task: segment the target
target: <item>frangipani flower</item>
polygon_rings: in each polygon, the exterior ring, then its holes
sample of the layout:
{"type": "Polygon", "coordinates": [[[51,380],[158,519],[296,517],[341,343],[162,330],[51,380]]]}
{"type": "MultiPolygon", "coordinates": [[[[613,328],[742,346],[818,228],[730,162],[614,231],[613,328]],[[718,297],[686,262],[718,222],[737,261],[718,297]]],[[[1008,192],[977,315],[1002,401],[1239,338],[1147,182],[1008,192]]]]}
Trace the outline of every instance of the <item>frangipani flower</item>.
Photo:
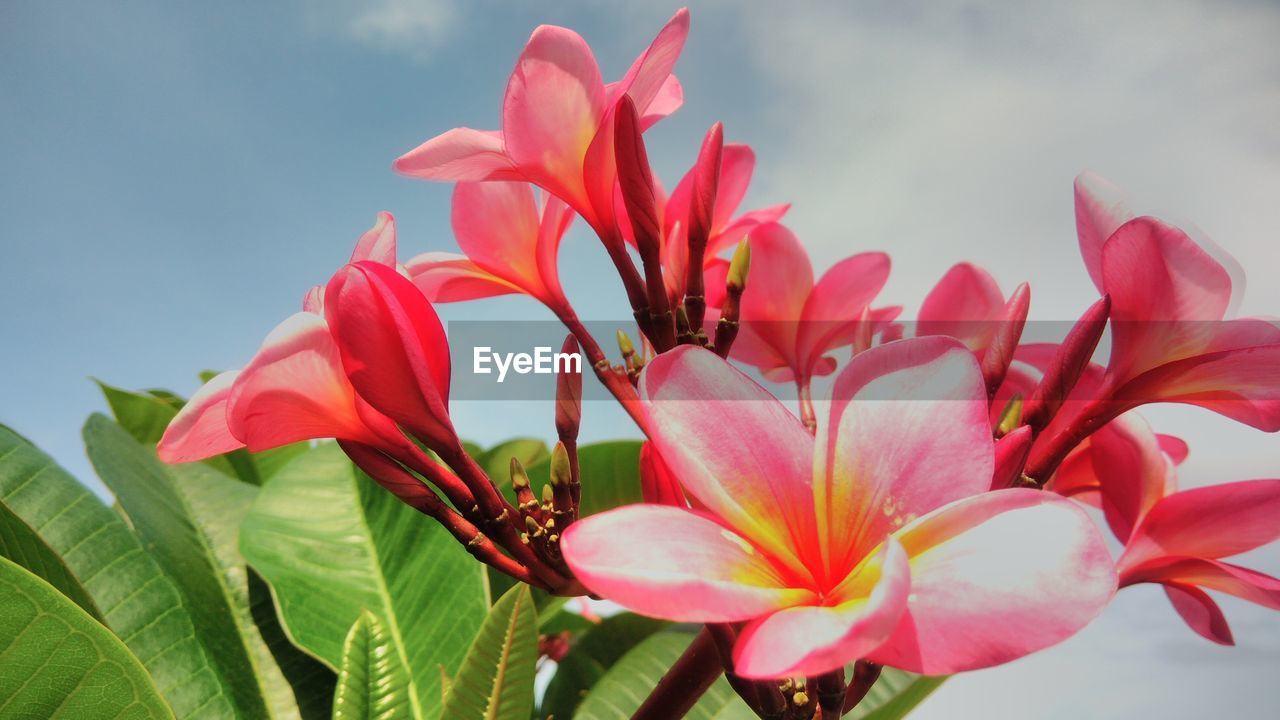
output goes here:
{"type": "Polygon", "coordinates": [[[1121,587],[1142,583],[1161,583],[1176,611],[1195,632],[1219,644],[1233,644],[1232,634],[1219,606],[1203,590],[1224,592],[1280,611],[1280,579],[1220,560],[1260,547],[1280,538],[1280,479],[1237,482],[1177,491],[1174,466],[1185,454],[1185,445],[1167,436],[1158,436],[1134,413],[1126,413],[1097,432],[1063,464],[1054,480],[1053,490],[1087,498],[1095,491],[1113,531],[1126,547],[1117,564],[1121,587]]]}
{"type": "MultiPolygon", "coordinates": [[[[791,380],[804,389],[812,377],[831,374],[837,362],[826,354],[852,342],[870,304],[887,280],[891,263],[885,253],[871,252],[854,255],[834,264],[816,283],[808,255],[792,231],[777,223],[763,223],[750,232],[751,270],[740,308],[741,327],[731,353],[734,359],[760,368],[768,379],[779,382],[791,380]]],[[[887,321],[897,314],[899,308],[870,312],[871,322],[887,321]]],[[[715,306],[718,293],[708,291],[708,305],[715,306]]]]}
{"type": "Polygon", "coordinates": [[[307,439],[330,438],[398,451],[409,442],[397,426],[397,421],[427,442],[455,442],[447,408],[449,361],[447,341],[434,310],[412,283],[395,269],[394,222],[384,212],[373,229],[361,236],[352,257],[371,258],[345,265],[326,286],[324,294],[309,292],[303,306],[311,308],[290,316],[269,334],[255,356],[244,368],[219,374],[197,391],[170,424],[158,445],[159,456],[167,462],[191,462],[245,447],[256,452],[307,439]]]}
{"type": "Polygon", "coordinates": [[[604,238],[616,238],[614,201],[617,174],[613,153],[613,113],[622,96],[629,95],[639,112],[645,129],[680,107],[683,89],[671,72],[681,52],[689,27],[689,12],[682,8],[669,20],[646,51],[638,57],[621,81],[605,85],[592,51],[580,35],[566,28],[544,25],[534,30],[515,66],[504,96],[501,132],[456,128],[434,138],[396,160],[394,168],[405,175],[437,181],[528,181],[564,200],[604,238]]]}
{"type": "Polygon", "coordinates": [[[1265,431],[1280,431],[1280,324],[1260,318],[1226,320],[1243,285],[1237,264],[1218,259],[1181,230],[1150,217],[1133,218],[1112,187],[1093,175],[1083,175],[1076,182],[1076,212],[1082,255],[1096,285],[1111,298],[1112,348],[1106,383],[1107,392],[1120,409],[1151,402],[1182,402],[1201,406],[1265,431]]]}
{"type": "Polygon", "coordinates": [[[567,206],[555,196],[543,192],[540,202],[529,184],[515,182],[458,183],[453,194],[452,218],[454,233],[462,253],[428,252],[410,259],[406,265],[409,276],[431,302],[454,302],[515,293],[528,294],[560,314],[570,309],[559,281],[557,263],[559,245],[573,218],[567,206]]]}
{"type": "Polygon", "coordinates": [[[1117,583],[1110,558],[1094,526],[1077,506],[1052,494],[1026,490],[987,491],[994,467],[985,388],[973,354],[950,338],[924,338],[886,344],[857,355],[836,381],[830,413],[816,440],[780,402],[711,352],[686,346],[661,355],[649,364],[641,377],[640,392],[652,421],[650,439],[699,510],[657,505],[627,506],[573,524],[562,537],[565,557],[579,579],[592,591],[641,613],[677,621],[747,623],[735,646],[734,669],[744,677],[767,678],[824,673],[859,658],[936,675],[1001,663],[1056,643],[1083,627],[1108,601],[1117,583]]]}

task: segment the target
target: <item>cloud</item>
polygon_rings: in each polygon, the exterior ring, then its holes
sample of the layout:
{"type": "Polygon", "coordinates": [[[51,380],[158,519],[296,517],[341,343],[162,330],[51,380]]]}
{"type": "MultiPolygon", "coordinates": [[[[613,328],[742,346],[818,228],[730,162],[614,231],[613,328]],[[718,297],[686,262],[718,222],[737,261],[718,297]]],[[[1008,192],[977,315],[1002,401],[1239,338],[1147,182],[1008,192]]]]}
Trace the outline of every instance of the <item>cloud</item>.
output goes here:
{"type": "Polygon", "coordinates": [[[363,2],[309,3],[304,6],[310,23],[326,32],[341,34],[371,48],[400,53],[416,61],[425,61],[449,37],[461,20],[462,12],[456,0],[367,0],[363,2]]]}

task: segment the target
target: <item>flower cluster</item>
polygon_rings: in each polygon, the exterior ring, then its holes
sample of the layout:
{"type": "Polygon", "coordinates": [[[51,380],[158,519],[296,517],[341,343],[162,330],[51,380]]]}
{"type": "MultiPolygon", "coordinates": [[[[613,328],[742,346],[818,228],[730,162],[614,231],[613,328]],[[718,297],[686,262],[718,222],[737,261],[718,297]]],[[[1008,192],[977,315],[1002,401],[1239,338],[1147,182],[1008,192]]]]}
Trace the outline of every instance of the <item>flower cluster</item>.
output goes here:
{"type": "Polygon", "coordinates": [[[1022,342],[1031,294],[1025,283],[1006,296],[988,273],[968,263],[953,267],[924,300],[915,323],[900,322],[901,308],[876,301],[891,271],[887,254],[854,253],[817,277],[800,239],[783,224],[789,205],[739,212],[755,163],[750,147],[725,143],[721,125],[709,129],[687,173],[668,195],[649,167],[643,132],[681,106],[683,91],[672,71],[690,29],[687,11],[674,15],[619,81],[606,84],[584,39],[564,27],[538,27],[520,55],[503,98],[500,132],[457,127],[396,159],[395,170],[412,177],[453,183],[452,227],[461,253],[428,252],[399,264],[391,215],[359,239],[350,261],[273,332],[246,367],[211,379],[173,422],[159,446],[162,459],[182,463],[244,447],[261,450],[304,439],[333,438],[368,475],[409,504],[443,523],[478,559],[524,582],[563,595],[593,594],[652,617],[707,624],[735,688],[760,715],[837,716],[857,703],[882,664],[931,675],[1000,664],[1057,643],[1092,621],[1120,586],[1158,582],[1191,628],[1214,641],[1231,643],[1231,632],[1206,587],[1280,610],[1280,580],[1221,560],[1280,537],[1280,480],[1253,480],[1178,492],[1173,474],[1188,445],[1152,431],[1133,409],[1154,402],[1192,403],[1267,432],[1280,431],[1280,325],[1265,319],[1227,319],[1242,284],[1238,269],[1175,226],[1131,213],[1115,189],[1090,174],[1077,180],[1075,204],[1081,254],[1100,297],[1056,344],[1022,342]],[[591,478],[580,478],[576,451],[582,376],[562,375],[557,390],[557,446],[546,496],[538,499],[519,464],[512,462],[512,502],[466,453],[449,417],[450,349],[433,305],[516,293],[534,297],[566,325],[566,349],[582,349],[597,376],[649,439],[640,456],[645,503],[578,518],[591,478]],[[578,318],[559,281],[557,250],[575,215],[594,231],[617,270],[641,336],[638,348],[620,333],[621,365],[612,361],[578,318]],[[798,414],[742,371],[741,365],[797,389],[798,414]],[[1087,508],[1098,508],[1125,550],[1115,561],[1087,508]],[[834,374],[829,397],[814,398],[813,379],[834,374]],[[1105,366],[1092,359],[1108,328],[1111,351],[1105,366]],[[807,677],[808,685],[764,681],[807,677]]]}

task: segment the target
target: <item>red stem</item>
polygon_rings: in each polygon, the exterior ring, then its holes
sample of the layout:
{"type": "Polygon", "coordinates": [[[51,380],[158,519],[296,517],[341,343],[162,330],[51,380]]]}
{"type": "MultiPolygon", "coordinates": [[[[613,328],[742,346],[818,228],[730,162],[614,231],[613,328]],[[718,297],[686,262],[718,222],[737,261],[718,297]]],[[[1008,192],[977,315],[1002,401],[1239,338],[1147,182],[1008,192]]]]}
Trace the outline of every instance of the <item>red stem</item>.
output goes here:
{"type": "Polygon", "coordinates": [[[677,720],[684,717],[723,672],[719,654],[711,630],[704,628],[676,662],[659,681],[651,693],[632,716],[630,720],[677,720]]]}

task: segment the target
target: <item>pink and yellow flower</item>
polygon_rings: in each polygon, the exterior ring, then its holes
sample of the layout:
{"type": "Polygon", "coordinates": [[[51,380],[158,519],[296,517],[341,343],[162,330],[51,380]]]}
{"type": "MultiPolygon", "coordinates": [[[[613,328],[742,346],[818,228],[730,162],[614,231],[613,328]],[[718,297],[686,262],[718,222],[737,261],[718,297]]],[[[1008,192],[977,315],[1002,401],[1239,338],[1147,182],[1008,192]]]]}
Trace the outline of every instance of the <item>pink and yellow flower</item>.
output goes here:
{"type": "Polygon", "coordinates": [[[1077,506],[1052,494],[1026,490],[987,491],[993,473],[993,452],[985,388],[974,355],[948,338],[922,338],[886,344],[857,355],[836,381],[828,416],[816,440],[782,403],[709,351],[683,346],[650,362],[639,387],[651,422],[649,439],[698,509],[645,504],[625,507],[578,521],[562,537],[566,560],[590,590],[643,614],[686,622],[747,623],[735,644],[734,670],[745,677],[764,678],[820,674],[861,658],[922,673],[939,674],[999,664],[1053,644],[1081,629],[1107,603],[1117,583],[1112,563],[1094,526],[1077,506]]]}

